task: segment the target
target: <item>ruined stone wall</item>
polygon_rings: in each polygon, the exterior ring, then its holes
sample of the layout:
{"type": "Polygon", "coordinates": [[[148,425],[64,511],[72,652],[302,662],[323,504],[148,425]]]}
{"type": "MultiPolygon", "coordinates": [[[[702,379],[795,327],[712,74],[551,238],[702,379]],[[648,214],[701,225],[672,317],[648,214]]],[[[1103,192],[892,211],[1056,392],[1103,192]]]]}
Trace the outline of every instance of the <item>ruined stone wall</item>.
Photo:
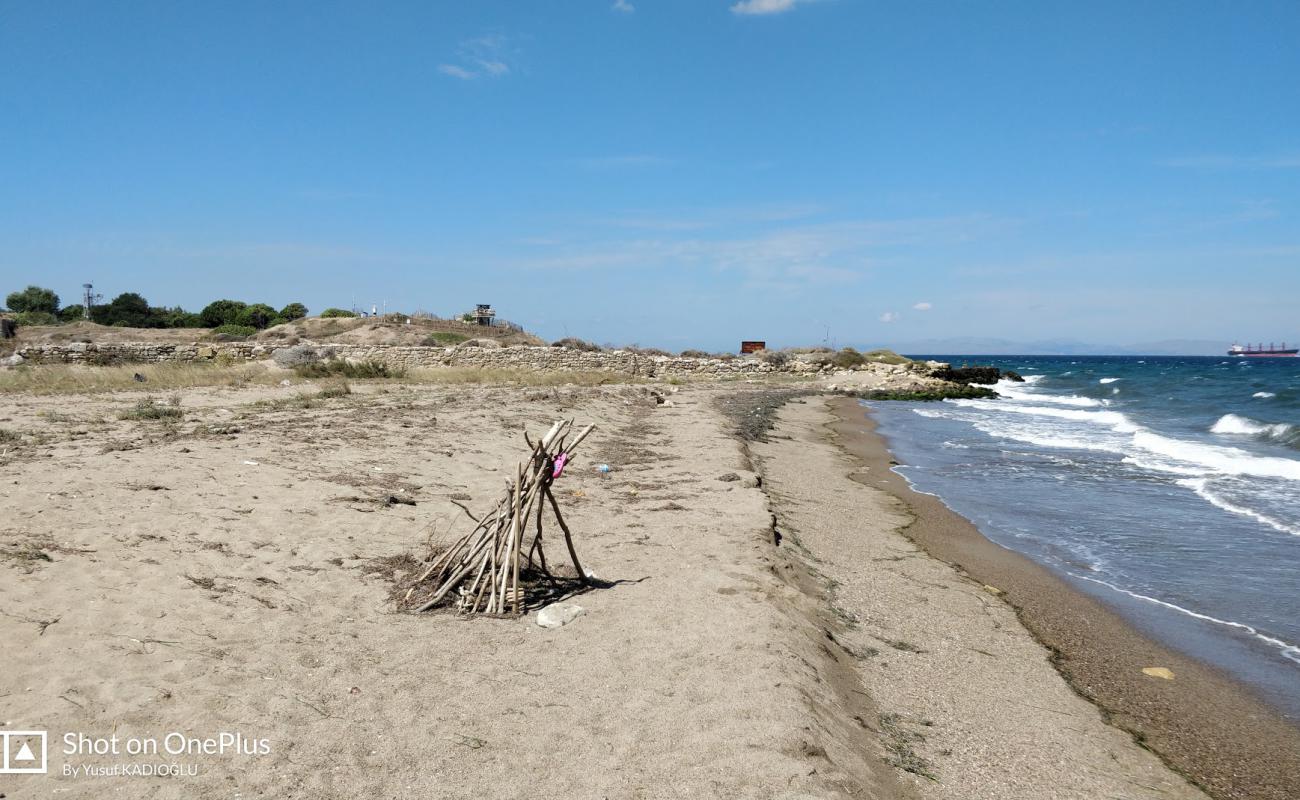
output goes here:
{"type": "MultiPolygon", "coordinates": [[[[448,367],[542,371],[601,371],[647,377],[690,376],[738,376],[774,373],[818,373],[820,367],[794,358],[780,368],[756,358],[721,359],[647,355],[621,350],[590,352],[558,347],[516,346],[500,348],[456,346],[451,347],[329,344],[311,346],[324,357],[383,363],[392,367],[410,369],[448,367]]],[[[267,359],[288,345],[244,342],[226,342],[205,344],[121,343],[76,343],[21,346],[15,351],[28,363],[53,363],[94,365],[137,363],[251,361],[267,359]]]]}

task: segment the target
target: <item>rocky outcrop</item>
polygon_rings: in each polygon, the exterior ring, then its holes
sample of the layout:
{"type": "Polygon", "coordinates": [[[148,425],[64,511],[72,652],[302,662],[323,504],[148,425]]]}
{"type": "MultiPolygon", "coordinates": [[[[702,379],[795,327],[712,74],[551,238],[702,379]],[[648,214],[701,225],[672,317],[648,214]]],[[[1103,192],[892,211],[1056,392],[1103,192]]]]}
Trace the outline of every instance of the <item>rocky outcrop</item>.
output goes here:
{"type": "MultiPolygon", "coordinates": [[[[930,376],[935,378],[953,383],[964,384],[979,384],[990,385],[996,383],[1003,377],[1003,373],[999,368],[988,366],[967,366],[956,368],[946,365],[930,372],[930,376]]],[[[1014,378],[1019,379],[1018,374],[1014,378]]]]}

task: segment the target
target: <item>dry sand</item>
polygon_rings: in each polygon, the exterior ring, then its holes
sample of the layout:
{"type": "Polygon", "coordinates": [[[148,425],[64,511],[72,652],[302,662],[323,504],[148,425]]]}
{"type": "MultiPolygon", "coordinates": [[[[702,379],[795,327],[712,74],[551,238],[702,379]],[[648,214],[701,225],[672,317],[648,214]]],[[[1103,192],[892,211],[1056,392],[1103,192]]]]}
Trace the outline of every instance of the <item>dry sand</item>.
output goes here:
{"type": "Polygon", "coordinates": [[[894,773],[868,754],[838,768],[810,729],[810,702],[837,709],[843,701],[821,682],[820,632],[797,611],[803,596],[777,574],[765,496],[743,473],[744,459],[706,393],[677,395],[674,407],[655,407],[642,387],[583,390],[399,388],[314,402],[311,408],[253,404],[293,396],[290,389],[193,390],[181,399],[187,416],[170,432],[158,421],[118,421],[139,395],[14,399],[0,426],[45,435],[6,466],[0,630],[6,665],[0,673],[0,720],[7,728],[51,731],[50,776],[0,776],[7,797],[378,797],[895,797],[894,773]],[[365,574],[369,560],[421,548],[432,527],[445,540],[460,513],[449,498],[468,494],[470,506],[492,502],[522,451],[523,426],[538,432],[562,414],[600,425],[579,463],[557,485],[586,566],[605,579],[628,582],[576,598],[588,613],[563,629],[543,630],[530,621],[393,613],[385,579],[365,574]],[[62,777],[64,763],[107,765],[139,759],[63,756],[63,733],[161,737],[173,730],[201,737],[228,731],[269,740],[270,755],[161,759],[199,767],[193,778],[62,777]],[[378,502],[390,494],[415,499],[416,507],[378,502]],[[614,465],[607,478],[591,470],[599,460],[614,465]]]}
{"type": "Polygon", "coordinates": [[[296,388],[191,389],[180,395],[181,420],[118,420],[145,393],[7,398],[0,427],[23,437],[1,447],[4,520],[0,525],[0,730],[48,729],[50,776],[0,775],[0,795],[19,797],[246,798],[459,797],[654,798],[1196,797],[1196,793],[1070,691],[1008,608],[897,534],[902,515],[897,503],[848,479],[851,464],[817,436],[828,418],[819,400],[792,407],[784,419],[792,438],[755,446],[778,504],[773,508],[716,401],[747,387],[687,387],[657,407],[644,388],[445,388],[374,383],[346,396],[300,402],[296,388]],[[556,486],[586,567],[617,585],[575,597],[587,613],[563,628],[547,630],[523,620],[395,613],[380,559],[452,539],[466,527],[454,497],[479,508],[493,502],[523,451],[521,431],[541,431],[561,415],[600,426],[578,462],[556,486]],[[268,741],[269,754],[143,758],[62,754],[62,735],[162,737],[173,730],[195,738],[234,732],[268,741]],[[194,777],[92,777],[60,775],[65,765],[110,766],[143,762],[195,766],[194,777]],[[784,546],[773,545],[773,510],[789,532],[784,546]],[[818,571],[839,581],[830,604],[818,571]],[[791,546],[794,532],[816,561],[791,546]]]}

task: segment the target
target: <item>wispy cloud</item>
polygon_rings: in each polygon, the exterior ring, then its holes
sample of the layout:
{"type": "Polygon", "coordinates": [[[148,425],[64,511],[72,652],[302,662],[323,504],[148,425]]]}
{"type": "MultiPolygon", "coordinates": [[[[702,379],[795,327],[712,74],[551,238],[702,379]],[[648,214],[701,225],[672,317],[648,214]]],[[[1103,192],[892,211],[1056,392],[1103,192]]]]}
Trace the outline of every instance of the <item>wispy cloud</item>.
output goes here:
{"type": "Polygon", "coordinates": [[[440,64],[437,69],[442,74],[464,80],[469,80],[478,76],[475,72],[459,66],[451,64],[440,64]]]}
{"type": "Polygon", "coordinates": [[[798,5],[812,1],[810,0],[741,0],[730,7],[732,13],[743,15],[767,15],[784,13],[792,10],[798,5]]]}
{"type": "Polygon", "coordinates": [[[455,62],[440,64],[437,69],[442,74],[462,80],[471,80],[481,77],[499,77],[507,74],[512,70],[506,60],[508,53],[508,40],[502,35],[490,35],[463,40],[457,48],[457,58],[455,62]]]}
{"type": "Polygon", "coordinates": [[[930,311],[933,307],[931,303],[924,301],[915,303],[912,307],[913,309],[919,311],[930,311]]]}
{"type": "Polygon", "coordinates": [[[632,13],[635,11],[635,7],[626,0],[615,0],[611,9],[624,13],[632,13]]]}
{"type": "Polygon", "coordinates": [[[901,319],[901,315],[896,312],[888,311],[880,315],[880,321],[883,323],[892,323],[901,319]]]}
{"type": "Polygon", "coordinates": [[[1163,166],[1181,168],[1232,170],[1232,169],[1247,170],[1300,169],[1300,154],[1289,154],[1266,156],[1223,155],[1219,154],[1182,157],[1167,159],[1160,162],[1163,166]]]}
{"type": "Polygon", "coordinates": [[[533,270],[641,269],[739,273],[744,288],[795,291],[811,287],[848,284],[860,281],[878,264],[878,255],[893,248],[918,245],[926,247],[965,242],[1004,230],[1015,222],[983,215],[966,216],[885,220],[860,220],[764,227],[754,235],[711,236],[688,226],[646,228],[656,235],[578,240],[566,236],[563,244],[513,261],[502,266],[533,270]]]}

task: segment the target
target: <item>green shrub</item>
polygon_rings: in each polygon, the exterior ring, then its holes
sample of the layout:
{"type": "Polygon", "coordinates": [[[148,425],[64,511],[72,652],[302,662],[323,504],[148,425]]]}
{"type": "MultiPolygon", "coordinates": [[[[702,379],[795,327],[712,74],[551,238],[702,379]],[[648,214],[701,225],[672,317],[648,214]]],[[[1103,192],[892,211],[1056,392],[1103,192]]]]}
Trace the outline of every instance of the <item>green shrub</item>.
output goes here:
{"type": "Polygon", "coordinates": [[[184,413],[175,402],[168,406],[159,405],[151,398],[141,399],[132,409],[119,413],[118,418],[125,420],[151,420],[178,419],[182,417],[184,413]]]}
{"type": "Polygon", "coordinates": [[[239,315],[246,307],[246,303],[227,299],[221,299],[213,302],[204,307],[199,314],[204,326],[215,329],[227,325],[237,325],[239,315]]]}
{"type": "Polygon", "coordinates": [[[356,313],[351,311],[337,308],[326,308],[320,315],[321,318],[353,318],[358,317],[356,313]]]}
{"type": "Polygon", "coordinates": [[[462,342],[467,341],[470,337],[454,332],[432,332],[420,343],[425,346],[446,346],[458,344],[462,342]]]}
{"type": "Polygon", "coordinates": [[[778,368],[784,366],[789,362],[790,358],[789,354],[783,351],[765,350],[758,352],[759,359],[766,363],[778,368]]]}
{"type": "Polygon", "coordinates": [[[233,324],[223,324],[213,329],[211,334],[243,337],[252,336],[258,331],[255,328],[248,326],[233,324]]]}
{"type": "Polygon", "coordinates": [[[308,310],[304,304],[295,302],[296,303],[290,303],[280,310],[278,316],[287,322],[306,317],[308,310]]]}
{"type": "Polygon", "coordinates": [[[329,360],[316,362],[295,367],[295,372],[298,376],[306,378],[318,378],[337,377],[357,379],[369,379],[400,378],[405,376],[405,369],[391,368],[383,363],[370,361],[357,363],[340,360],[329,360]]]}
{"type": "Polygon", "coordinates": [[[870,351],[863,355],[866,361],[874,363],[881,363],[894,365],[898,365],[911,363],[911,360],[891,350],[885,349],[878,349],[870,351]]]}
{"type": "Polygon", "coordinates": [[[277,313],[272,307],[262,303],[257,303],[245,307],[239,313],[235,322],[240,325],[260,329],[265,329],[277,313]]]}
{"type": "Polygon", "coordinates": [[[588,352],[600,352],[603,348],[593,343],[574,337],[566,337],[552,343],[552,347],[563,347],[588,352]]]}
{"type": "Polygon", "coordinates": [[[696,349],[689,349],[681,351],[680,355],[681,357],[692,358],[709,358],[710,354],[704,351],[696,349]]]}
{"type": "Polygon", "coordinates": [[[56,325],[59,323],[59,319],[54,314],[43,311],[24,311],[14,314],[14,320],[20,326],[33,326],[56,325]]]}
{"type": "Polygon", "coordinates": [[[866,362],[865,357],[859,352],[851,347],[845,347],[838,352],[830,361],[836,368],[847,369],[859,366],[866,362]]]}

